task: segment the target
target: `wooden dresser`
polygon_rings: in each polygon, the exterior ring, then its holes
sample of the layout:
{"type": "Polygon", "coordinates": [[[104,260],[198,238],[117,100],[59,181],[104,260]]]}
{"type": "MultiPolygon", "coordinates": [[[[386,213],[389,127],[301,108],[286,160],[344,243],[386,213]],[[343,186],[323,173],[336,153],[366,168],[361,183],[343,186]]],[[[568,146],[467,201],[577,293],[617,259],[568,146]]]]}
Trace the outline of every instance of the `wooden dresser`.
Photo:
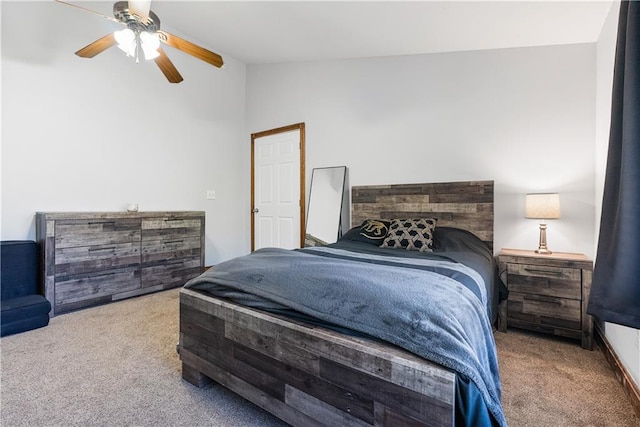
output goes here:
{"type": "Polygon", "coordinates": [[[541,255],[532,251],[509,249],[502,249],[498,256],[498,264],[502,279],[509,290],[508,300],[501,304],[499,329],[504,332],[510,326],[523,328],[581,340],[582,348],[592,349],[593,343],[592,335],[593,323],[591,316],[586,313],[592,279],[593,263],[584,254],[555,252],[547,255],[541,255]]]}
{"type": "Polygon", "coordinates": [[[65,312],[184,285],[186,281],[200,274],[204,269],[204,246],[205,212],[184,211],[180,212],[37,212],[36,217],[36,237],[41,247],[43,272],[42,277],[44,293],[52,306],[51,317],[65,312]]]}

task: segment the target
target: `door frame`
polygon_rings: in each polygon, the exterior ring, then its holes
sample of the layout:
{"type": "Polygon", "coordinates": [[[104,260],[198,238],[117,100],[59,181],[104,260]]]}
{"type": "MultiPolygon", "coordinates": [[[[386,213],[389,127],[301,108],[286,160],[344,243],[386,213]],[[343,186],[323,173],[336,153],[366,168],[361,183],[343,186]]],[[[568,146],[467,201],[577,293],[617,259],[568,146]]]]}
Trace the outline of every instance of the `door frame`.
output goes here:
{"type": "Polygon", "coordinates": [[[255,251],[255,172],[254,168],[255,156],[255,140],[262,137],[299,130],[300,164],[300,198],[299,202],[300,212],[300,247],[304,247],[305,229],[305,223],[306,219],[305,210],[306,201],[305,186],[305,122],[294,124],[251,134],[251,252],[255,251]]]}

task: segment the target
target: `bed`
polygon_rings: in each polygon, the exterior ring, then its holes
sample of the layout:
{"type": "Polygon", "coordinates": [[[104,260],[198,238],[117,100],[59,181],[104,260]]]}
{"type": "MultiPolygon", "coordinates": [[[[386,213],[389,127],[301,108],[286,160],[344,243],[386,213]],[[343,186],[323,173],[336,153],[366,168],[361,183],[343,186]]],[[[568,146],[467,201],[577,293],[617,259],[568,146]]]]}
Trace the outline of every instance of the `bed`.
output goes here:
{"type": "Polygon", "coordinates": [[[329,425],[400,425],[405,426],[506,425],[500,402],[500,384],[492,325],[496,319],[500,292],[493,259],[493,181],[468,181],[464,182],[352,187],[352,223],[357,225],[333,245],[289,251],[269,247],[222,263],[186,284],[180,292],[180,354],[183,378],[199,387],[212,379],[290,424],[298,426],[329,425]],[[400,219],[437,219],[435,229],[430,230],[432,252],[379,246],[363,239],[363,227],[384,221],[387,246],[397,244],[387,238],[400,219]]]}

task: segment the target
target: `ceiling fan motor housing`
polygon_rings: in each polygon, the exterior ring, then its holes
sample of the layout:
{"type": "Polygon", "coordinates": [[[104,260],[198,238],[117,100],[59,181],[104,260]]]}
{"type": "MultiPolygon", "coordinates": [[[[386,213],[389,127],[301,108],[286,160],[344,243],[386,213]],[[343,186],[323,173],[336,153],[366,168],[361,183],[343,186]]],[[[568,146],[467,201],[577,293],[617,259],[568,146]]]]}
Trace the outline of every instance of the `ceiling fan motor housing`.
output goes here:
{"type": "Polygon", "coordinates": [[[146,24],[141,17],[135,14],[131,13],[128,7],[128,1],[119,1],[114,4],[113,11],[115,18],[126,25],[132,30],[137,33],[144,31],[154,33],[160,29],[160,21],[157,15],[153,11],[149,10],[149,14],[146,24]]]}

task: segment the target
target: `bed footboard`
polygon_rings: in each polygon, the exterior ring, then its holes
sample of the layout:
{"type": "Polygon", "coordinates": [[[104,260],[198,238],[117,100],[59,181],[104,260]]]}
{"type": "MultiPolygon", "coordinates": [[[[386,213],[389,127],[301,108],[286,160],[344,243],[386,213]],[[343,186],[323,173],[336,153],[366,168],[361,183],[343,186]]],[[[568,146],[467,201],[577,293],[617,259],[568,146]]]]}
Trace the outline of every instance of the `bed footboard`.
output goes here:
{"type": "Polygon", "coordinates": [[[394,346],[371,340],[354,337],[248,308],[183,288],[180,294],[180,353],[184,379],[198,386],[210,379],[226,387],[290,424],[296,426],[332,425],[367,426],[415,425],[452,426],[454,421],[455,373],[394,346]]]}

